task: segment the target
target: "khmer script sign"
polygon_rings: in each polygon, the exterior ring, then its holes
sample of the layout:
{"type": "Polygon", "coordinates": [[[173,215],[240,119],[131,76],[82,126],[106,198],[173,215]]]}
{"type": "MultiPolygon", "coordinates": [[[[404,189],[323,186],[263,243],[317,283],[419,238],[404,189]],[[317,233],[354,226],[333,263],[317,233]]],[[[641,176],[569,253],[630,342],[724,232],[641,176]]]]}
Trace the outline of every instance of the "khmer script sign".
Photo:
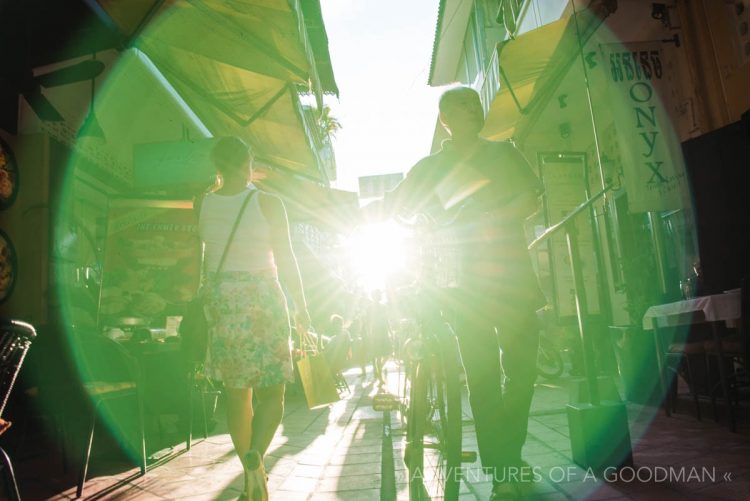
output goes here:
{"type": "Polygon", "coordinates": [[[684,208],[689,205],[689,189],[680,144],[673,122],[678,105],[675,101],[674,71],[671,63],[665,59],[660,41],[622,44],[600,44],[604,70],[607,75],[609,100],[614,116],[614,121],[620,143],[625,187],[631,212],[661,211],[684,208]]]}

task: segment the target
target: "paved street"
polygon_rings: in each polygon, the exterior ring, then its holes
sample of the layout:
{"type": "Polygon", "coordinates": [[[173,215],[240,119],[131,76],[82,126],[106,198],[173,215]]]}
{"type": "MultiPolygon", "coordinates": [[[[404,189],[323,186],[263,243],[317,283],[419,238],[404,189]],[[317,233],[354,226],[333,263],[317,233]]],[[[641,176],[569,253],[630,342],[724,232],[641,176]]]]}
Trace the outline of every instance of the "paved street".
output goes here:
{"type": "MultiPolygon", "coordinates": [[[[737,500],[750,498],[750,463],[746,460],[750,442],[747,420],[740,423],[740,433],[734,435],[711,419],[700,422],[686,413],[679,413],[670,419],[650,408],[628,405],[634,448],[635,467],[603,478],[572,464],[566,415],[563,410],[568,399],[567,380],[553,384],[538,382],[524,456],[538,476],[528,492],[529,499],[551,500],[606,499],[666,500],[679,499],[718,499],[737,500]],[[658,477],[670,474],[672,480],[658,477]]],[[[351,395],[326,409],[309,411],[299,395],[289,395],[283,426],[276,435],[267,458],[271,499],[282,501],[313,500],[369,500],[392,499],[392,489],[381,492],[383,456],[383,413],[372,410],[372,396],[376,391],[370,379],[364,381],[357,370],[347,374],[351,395]]],[[[197,438],[190,452],[184,452],[184,443],[174,448],[174,458],[149,470],[145,477],[131,478],[137,469],[125,471],[121,463],[107,466],[102,458],[92,465],[91,479],[86,483],[85,496],[101,499],[166,499],[223,500],[236,499],[242,490],[242,469],[234,454],[220,414],[218,426],[207,439],[197,438]],[[107,470],[120,471],[109,475],[107,470]]],[[[73,497],[72,476],[55,467],[43,474],[23,464],[18,467],[22,493],[26,499],[69,499],[73,497]]],[[[396,499],[408,499],[406,471],[402,460],[403,438],[397,413],[392,412],[394,473],[387,476],[395,480],[396,499]]],[[[461,500],[487,500],[491,486],[489,479],[474,464],[467,467],[461,490],[461,500]]],[[[465,404],[464,450],[475,448],[475,438],[468,408],[465,404]]],[[[392,390],[398,385],[398,376],[391,367],[388,384],[392,390]]]]}

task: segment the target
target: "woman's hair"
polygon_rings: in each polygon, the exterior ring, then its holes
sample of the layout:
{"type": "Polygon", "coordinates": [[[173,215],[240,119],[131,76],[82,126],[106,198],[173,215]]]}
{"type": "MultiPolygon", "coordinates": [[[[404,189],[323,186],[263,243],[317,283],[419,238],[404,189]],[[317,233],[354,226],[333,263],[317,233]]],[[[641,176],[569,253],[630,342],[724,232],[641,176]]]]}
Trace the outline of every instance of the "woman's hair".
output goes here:
{"type": "Polygon", "coordinates": [[[220,174],[225,174],[229,171],[235,170],[246,165],[252,160],[253,156],[251,148],[246,142],[239,138],[234,136],[228,136],[218,140],[211,152],[211,158],[213,162],[220,174]]]}

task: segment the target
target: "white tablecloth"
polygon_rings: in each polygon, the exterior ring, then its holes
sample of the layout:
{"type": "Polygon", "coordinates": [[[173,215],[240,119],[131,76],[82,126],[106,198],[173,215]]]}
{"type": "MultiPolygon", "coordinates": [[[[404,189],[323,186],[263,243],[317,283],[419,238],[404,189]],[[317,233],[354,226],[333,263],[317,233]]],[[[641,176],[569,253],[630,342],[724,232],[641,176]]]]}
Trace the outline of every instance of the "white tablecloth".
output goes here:
{"type": "Polygon", "coordinates": [[[666,304],[651,306],[646,312],[643,318],[643,328],[649,330],[654,328],[654,322],[657,318],[659,327],[667,326],[686,325],[694,323],[725,321],[729,327],[734,326],[741,315],[740,290],[736,290],[725,293],[698,297],[666,304]]]}

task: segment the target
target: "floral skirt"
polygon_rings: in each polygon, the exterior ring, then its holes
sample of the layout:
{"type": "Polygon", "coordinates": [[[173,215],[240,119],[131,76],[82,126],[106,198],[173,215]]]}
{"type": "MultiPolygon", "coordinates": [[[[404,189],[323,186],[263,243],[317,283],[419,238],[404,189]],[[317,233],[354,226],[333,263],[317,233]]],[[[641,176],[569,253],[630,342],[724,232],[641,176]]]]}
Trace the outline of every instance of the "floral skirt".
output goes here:
{"type": "Polygon", "coordinates": [[[207,316],[209,323],[209,346],[206,364],[207,375],[222,382],[228,388],[265,387],[293,381],[294,375],[291,354],[290,322],[285,298],[275,273],[224,272],[210,275],[204,289],[207,316]]]}

